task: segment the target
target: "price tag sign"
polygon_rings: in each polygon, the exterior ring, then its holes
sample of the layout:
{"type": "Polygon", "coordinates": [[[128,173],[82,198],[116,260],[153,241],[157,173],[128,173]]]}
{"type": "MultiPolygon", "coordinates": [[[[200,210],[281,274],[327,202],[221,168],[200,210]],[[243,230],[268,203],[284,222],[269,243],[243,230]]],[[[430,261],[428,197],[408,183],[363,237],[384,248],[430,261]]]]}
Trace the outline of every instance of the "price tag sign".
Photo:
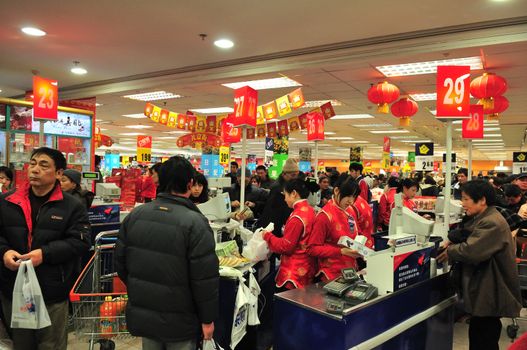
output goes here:
{"type": "Polygon", "coordinates": [[[427,156],[415,156],[415,170],[418,171],[433,171],[434,167],[434,164],[433,157],[427,156]]]}
{"type": "Polygon", "coordinates": [[[527,173],[527,152],[513,152],[513,174],[527,173]]]}
{"type": "Polygon", "coordinates": [[[484,134],[484,124],[483,105],[470,105],[470,119],[464,119],[462,122],[462,137],[465,139],[482,139],[484,134]]]}
{"type": "Polygon", "coordinates": [[[513,163],[513,174],[516,174],[527,173],[527,163],[513,163]]]}
{"type": "Polygon", "coordinates": [[[57,120],[58,94],[58,82],[54,80],[42,78],[43,77],[33,76],[33,99],[34,103],[33,110],[33,118],[39,120],[50,120],[54,121],[57,120]]]}
{"type": "Polygon", "coordinates": [[[234,107],[234,115],[232,121],[235,127],[241,126],[245,126],[256,127],[257,105],[257,91],[248,86],[243,87],[235,90],[234,107]]]}
{"type": "Polygon", "coordinates": [[[221,165],[225,165],[229,164],[229,158],[230,148],[227,146],[221,146],[219,149],[219,162],[221,165]]]}
{"type": "Polygon", "coordinates": [[[437,108],[436,117],[441,119],[450,118],[468,118],[470,113],[470,66],[437,66],[437,73],[436,87],[437,95],[437,108]]]}
{"type": "Polygon", "coordinates": [[[152,137],[150,136],[138,136],[137,139],[137,162],[142,163],[147,163],[151,162],[152,137]]]}
{"type": "Polygon", "coordinates": [[[324,116],[319,112],[311,112],[307,114],[307,141],[324,141],[324,116]]]}

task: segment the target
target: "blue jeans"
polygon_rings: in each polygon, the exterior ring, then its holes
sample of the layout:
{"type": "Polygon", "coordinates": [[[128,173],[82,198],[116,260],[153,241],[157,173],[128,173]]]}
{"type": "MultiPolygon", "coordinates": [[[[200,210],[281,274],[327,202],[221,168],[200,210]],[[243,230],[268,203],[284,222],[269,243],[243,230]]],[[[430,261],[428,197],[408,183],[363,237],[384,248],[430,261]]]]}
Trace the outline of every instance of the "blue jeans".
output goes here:
{"type": "Polygon", "coordinates": [[[184,341],[180,342],[175,342],[165,343],[161,341],[142,337],[142,349],[145,350],[196,350],[196,342],[193,340],[184,341]]]}

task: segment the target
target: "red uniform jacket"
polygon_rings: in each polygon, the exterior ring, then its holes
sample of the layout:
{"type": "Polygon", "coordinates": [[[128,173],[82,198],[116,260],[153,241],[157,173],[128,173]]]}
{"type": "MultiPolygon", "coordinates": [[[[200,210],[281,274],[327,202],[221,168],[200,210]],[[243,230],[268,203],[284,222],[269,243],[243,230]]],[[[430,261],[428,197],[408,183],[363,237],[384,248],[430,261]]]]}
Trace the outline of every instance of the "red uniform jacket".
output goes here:
{"type": "Polygon", "coordinates": [[[153,199],[156,198],[156,187],[154,182],[151,176],[145,176],[142,181],[141,196],[144,198],[149,198],[153,199]]]}
{"type": "Polygon", "coordinates": [[[269,245],[269,249],[274,253],[281,254],[281,261],[279,270],[276,277],[276,284],[279,288],[284,286],[288,281],[296,288],[301,288],[311,283],[315,274],[315,259],[307,254],[308,239],[312,231],[312,227],[315,219],[315,213],[313,208],[308,204],[307,200],[302,200],[295,203],[293,207],[293,211],[286,222],[283,233],[283,237],[278,237],[272,234],[266,234],[265,239],[269,245]]]}
{"type": "Polygon", "coordinates": [[[323,279],[330,280],[335,278],[341,275],[341,269],[351,267],[356,268],[357,264],[355,259],[341,254],[341,247],[337,245],[338,241],[341,236],[347,236],[353,239],[357,236],[357,229],[354,218],[349,213],[342,209],[331,199],[316,216],[311,237],[309,241],[308,254],[318,258],[318,270],[317,275],[322,274],[323,279]]]}
{"type": "Polygon", "coordinates": [[[367,201],[360,196],[358,196],[355,201],[353,205],[347,208],[347,212],[352,215],[355,220],[357,224],[358,234],[366,236],[367,240],[365,245],[369,248],[373,248],[373,238],[372,236],[374,231],[373,222],[373,211],[367,201]]]}
{"type": "Polygon", "coordinates": [[[387,226],[389,225],[391,211],[394,201],[394,197],[396,193],[397,188],[391,188],[380,197],[379,204],[379,212],[377,221],[379,226],[383,224],[387,226]]]}
{"type": "MultiPolygon", "coordinates": [[[[416,205],[414,201],[403,195],[402,200],[402,205],[413,211],[416,211],[416,205]]],[[[391,208],[392,210],[395,205],[395,202],[391,204],[391,208]]]]}
{"type": "Polygon", "coordinates": [[[367,182],[366,182],[364,178],[361,178],[358,183],[360,190],[360,197],[362,197],[367,203],[369,200],[369,186],[367,182]]]}

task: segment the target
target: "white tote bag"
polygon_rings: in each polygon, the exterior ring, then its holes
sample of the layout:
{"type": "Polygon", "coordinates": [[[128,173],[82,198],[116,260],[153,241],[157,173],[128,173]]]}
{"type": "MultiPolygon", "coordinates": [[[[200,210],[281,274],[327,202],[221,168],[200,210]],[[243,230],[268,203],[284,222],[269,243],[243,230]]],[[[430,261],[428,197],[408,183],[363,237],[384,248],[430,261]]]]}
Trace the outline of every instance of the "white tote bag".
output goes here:
{"type": "Polygon", "coordinates": [[[236,297],[235,307],[232,327],[231,336],[231,342],[230,346],[233,350],[242,339],[246,333],[246,329],[248,318],[248,313],[249,301],[247,298],[247,293],[248,287],[244,284],[245,279],[241,278],[239,280],[239,285],[236,297]]]}
{"type": "Polygon", "coordinates": [[[261,291],[260,287],[254,275],[251,273],[249,277],[249,287],[245,289],[249,303],[248,312],[248,326],[255,326],[260,324],[258,313],[258,297],[261,291]]]}
{"type": "Polygon", "coordinates": [[[11,328],[38,329],[47,327],[51,325],[50,318],[46,308],[38,280],[31,260],[21,262],[17,275],[14,286],[12,304],[11,328]]]}

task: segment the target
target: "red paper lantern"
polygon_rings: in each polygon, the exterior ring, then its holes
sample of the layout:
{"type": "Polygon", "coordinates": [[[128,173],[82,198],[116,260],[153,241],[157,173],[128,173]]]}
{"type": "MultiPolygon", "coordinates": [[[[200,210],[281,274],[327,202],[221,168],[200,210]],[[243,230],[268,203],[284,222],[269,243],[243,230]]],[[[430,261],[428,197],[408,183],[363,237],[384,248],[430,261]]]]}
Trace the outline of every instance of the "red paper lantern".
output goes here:
{"type": "Polygon", "coordinates": [[[383,82],[375,85],[370,88],[367,93],[369,101],[378,105],[378,113],[388,113],[389,109],[389,104],[395,101],[399,98],[400,93],[398,87],[394,85],[387,82],[383,82]]]}
{"type": "Polygon", "coordinates": [[[487,119],[490,120],[495,120],[499,119],[499,113],[501,113],[505,111],[509,106],[509,102],[507,98],[503,96],[497,96],[493,98],[493,104],[492,108],[486,108],[484,103],[480,100],[479,104],[483,104],[484,107],[484,114],[488,114],[487,119]]]}
{"type": "Polygon", "coordinates": [[[470,87],[470,93],[475,97],[481,99],[483,105],[485,109],[493,109],[493,100],[497,97],[503,95],[507,90],[507,83],[504,78],[493,73],[485,73],[481,76],[476,78],[471,82],[470,87]]]}
{"type": "Polygon", "coordinates": [[[399,120],[400,126],[409,126],[410,122],[410,118],[417,113],[418,109],[418,104],[414,101],[408,98],[401,98],[400,100],[394,103],[391,107],[391,112],[395,117],[400,118],[399,120]]]}

